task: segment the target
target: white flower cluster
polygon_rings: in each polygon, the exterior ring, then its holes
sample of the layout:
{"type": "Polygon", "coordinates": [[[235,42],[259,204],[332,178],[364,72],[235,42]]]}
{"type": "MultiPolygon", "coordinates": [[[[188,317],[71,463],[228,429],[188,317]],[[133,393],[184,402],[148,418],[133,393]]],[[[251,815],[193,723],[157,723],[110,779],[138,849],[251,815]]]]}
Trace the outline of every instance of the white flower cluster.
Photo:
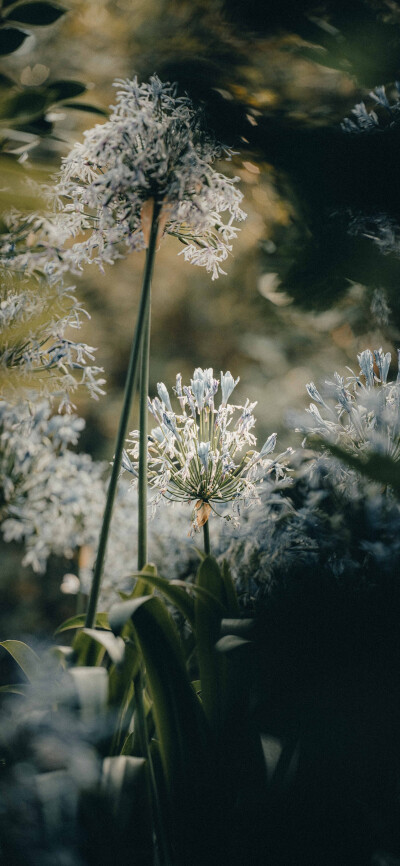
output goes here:
{"type": "Polygon", "coordinates": [[[189,98],[176,96],[176,85],[161,82],[156,75],[147,83],[139,84],[137,79],[117,81],[117,100],[108,121],[85,132],[83,143],[76,143],[64,161],[59,180],[53,192],[59,212],[46,218],[33,217],[28,227],[32,235],[29,248],[24,252],[14,251],[19,267],[43,269],[50,276],[57,277],[66,271],[78,272],[86,262],[111,263],[125,251],[143,249],[146,244],[143,234],[143,209],[149,201],[156,200],[161,208],[160,225],[165,232],[179,238],[184,244],[183,255],[186,260],[206,268],[215,280],[223,272],[221,265],[231,250],[231,242],[239,230],[233,223],[246,217],[240,206],[243,195],[234,185],[239,178],[229,178],[212,169],[212,162],[219,157],[233,155],[230,150],[217,145],[202,131],[199,113],[195,111],[189,98]],[[66,240],[76,241],[62,250],[66,240]],[[229,213],[227,223],[221,216],[229,213]]]}
{"type": "MultiPolygon", "coordinates": [[[[149,401],[149,409],[157,422],[148,438],[148,470],[149,484],[158,492],[152,504],[154,508],[162,497],[168,501],[195,502],[194,529],[204,524],[215,505],[233,503],[237,514],[241,504],[248,505],[259,501],[257,487],[260,481],[273,471],[278,478],[283,477],[285,470],[280,460],[291,452],[291,448],[274,459],[268,457],[275,449],[276,433],[271,434],[259,452],[255,450],[256,439],[252,432],[255,422],[253,410],[256,405],[247,400],[244,406],[231,405],[228,401],[237,383],[229,372],[221,373],[221,381],[214,378],[213,370],[196,368],[189,386],[182,386],[182,377],[178,373],[174,390],[181,406],[178,415],[173,410],[167,388],[162,382],[157,385],[159,396],[149,401]],[[221,399],[218,408],[214,405],[220,383],[221,399]],[[232,428],[233,415],[238,412],[239,416],[232,428]]],[[[123,468],[137,476],[139,452],[139,431],[133,431],[123,458],[123,468]]],[[[230,515],[222,515],[231,520],[230,515]]]]}
{"type": "Polygon", "coordinates": [[[395,382],[388,382],[388,376],[391,360],[391,353],[385,353],[381,348],[372,352],[368,349],[357,355],[361,371],[356,375],[350,370],[351,375],[345,378],[335,373],[333,382],[327,381],[327,394],[322,396],[312,381],[306,386],[309,395],[314,401],[306,411],[312,420],[299,428],[302,432],[315,433],[327,440],[339,444],[354,455],[367,450],[389,455],[394,460],[400,459],[400,372],[395,382]]]}
{"type": "Polygon", "coordinates": [[[359,103],[350,111],[354,118],[345,118],[341,125],[343,132],[352,134],[357,133],[381,131],[388,127],[392,128],[399,121],[400,111],[400,82],[395,82],[395,101],[390,102],[386,93],[385,87],[381,85],[377,87],[368,95],[380,113],[378,115],[375,110],[368,111],[364,102],[359,103]]]}
{"type": "Polygon", "coordinates": [[[84,385],[95,399],[105,391],[101,388],[105,381],[101,376],[103,369],[90,363],[94,360],[94,348],[71,339],[69,335],[70,329],[80,329],[83,315],[88,315],[74,296],[71,288],[59,284],[50,286],[48,282],[41,280],[37,283],[6,271],[0,274],[0,385],[4,397],[16,391],[21,398],[21,387],[40,395],[52,395],[60,401],[60,412],[63,407],[70,411],[72,406],[70,396],[80,385],[84,385]]]}
{"type": "MultiPolygon", "coordinates": [[[[75,415],[52,415],[49,401],[43,400],[35,405],[23,404],[13,405],[0,400],[0,523],[4,541],[22,543],[25,548],[23,564],[40,573],[45,570],[49,557],[53,555],[74,560],[73,568],[76,572],[80,550],[84,549],[84,566],[80,574],[82,591],[89,593],[92,569],[106,497],[107,483],[107,464],[91,460],[90,455],[73,452],[69,447],[77,444],[85,421],[75,415]]],[[[137,505],[129,480],[121,479],[118,491],[108,545],[100,603],[102,610],[114,599],[119,589],[130,589],[133,583],[126,578],[136,569],[137,551],[136,547],[137,505]]],[[[152,557],[165,577],[184,577],[191,554],[191,546],[186,537],[186,509],[177,506],[172,536],[169,515],[151,524],[149,535],[152,557]]]]}

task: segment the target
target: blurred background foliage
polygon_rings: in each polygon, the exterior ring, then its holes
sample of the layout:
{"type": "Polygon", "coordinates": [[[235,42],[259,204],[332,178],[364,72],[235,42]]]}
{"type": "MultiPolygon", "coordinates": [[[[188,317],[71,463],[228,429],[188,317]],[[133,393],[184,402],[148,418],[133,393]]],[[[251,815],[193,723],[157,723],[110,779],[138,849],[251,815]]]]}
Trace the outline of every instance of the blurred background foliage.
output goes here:
{"type": "MultiPolygon", "coordinates": [[[[228,275],[212,283],[201,270],[185,264],[172,238],[162,242],[155,268],[152,320],[151,394],[160,380],[171,386],[178,371],[189,378],[195,366],[212,366],[241,376],[238,399],[258,400],[259,440],[277,429],[281,444],[300,447],[301,436],[285,428],[286,409],[309,404],[304,384],[356,366],[356,352],[381,345],[393,352],[400,329],[400,262],[394,251],[384,256],[370,238],[348,232],[351,211],[366,217],[376,214],[396,225],[400,217],[398,157],[399,124],[390,122],[374,134],[346,134],[339,125],[361,99],[372,109],[371,89],[384,83],[389,92],[400,74],[400,5],[394,0],[310,1],[246,0],[67,0],[60,4],[3,0],[0,21],[0,103],[1,183],[4,208],[8,210],[18,174],[40,179],[55,172],[72,142],[101,117],[115,97],[111,82],[117,77],[146,77],[155,72],[164,80],[177,81],[181,91],[203,106],[207,123],[216,136],[239,151],[229,170],[240,177],[248,216],[227,267],[228,275]]],[[[98,459],[111,457],[136,309],[143,256],[137,253],[107,269],[105,274],[87,268],[75,291],[91,315],[82,337],[97,348],[96,362],[106,370],[108,396],[97,403],[78,400],[78,410],[88,421],[80,445],[98,459]]],[[[27,593],[50,597],[59,591],[49,577],[29,581],[22,568],[13,590],[23,602],[27,593]]],[[[13,552],[13,575],[19,557],[13,552]]],[[[22,206],[17,194],[12,204],[22,206]]]]}

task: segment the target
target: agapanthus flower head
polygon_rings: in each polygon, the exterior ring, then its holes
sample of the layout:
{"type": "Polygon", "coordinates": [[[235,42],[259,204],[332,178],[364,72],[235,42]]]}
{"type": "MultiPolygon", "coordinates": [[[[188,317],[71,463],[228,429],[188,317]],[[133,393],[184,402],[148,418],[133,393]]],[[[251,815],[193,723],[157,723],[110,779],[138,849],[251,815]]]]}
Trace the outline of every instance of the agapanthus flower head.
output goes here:
{"type": "MultiPolygon", "coordinates": [[[[148,471],[149,483],[156,491],[153,507],[163,498],[168,501],[194,503],[194,529],[206,523],[212,510],[219,514],[218,506],[232,504],[237,515],[240,511],[240,505],[250,505],[258,500],[258,486],[260,481],[273,472],[278,479],[284,477],[285,467],[281,460],[291,452],[291,448],[275,458],[270,457],[275,448],[276,434],[272,433],[259,452],[255,449],[256,439],[252,431],[256,422],[253,413],[256,404],[248,401],[243,405],[234,405],[228,402],[236,383],[229,371],[221,374],[220,380],[215,378],[212,369],[196,368],[189,385],[182,387],[182,377],[178,373],[174,390],[180,405],[178,413],[173,410],[169,392],[163,383],[157,384],[158,396],[149,400],[149,409],[157,423],[148,437],[148,471]]],[[[123,467],[137,476],[139,452],[139,432],[134,430],[130,435],[123,467]]],[[[233,515],[224,513],[224,517],[230,520],[233,515]]]]}
{"type": "Polygon", "coordinates": [[[372,352],[368,349],[358,355],[360,370],[358,374],[349,369],[351,376],[343,377],[335,372],[333,381],[327,381],[323,396],[313,382],[307,384],[306,388],[313,401],[306,411],[312,420],[301,424],[300,431],[308,433],[314,433],[331,442],[338,444],[354,454],[362,452],[376,452],[389,455],[394,460],[400,460],[400,372],[396,381],[388,381],[391,359],[391,355],[380,348],[372,352]]]}
{"type": "Polygon", "coordinates": [[[161,208],[159,230],[179,238],[184,244],[182,252],[186,260],[206,268],[214,278],[224,272],[221,265],[226,259],[239,229],[233,223],[246,217],[240,206],[243,196],[235,184],[238,178],[228,178],[214,169],[211,164],[219,157],[232,157],[232,151],[215,143],[202,127],[201,117],[187,96],[178,96],[176,84],[162,83],[155,74],[148,83],[139,84],[137,79],[116,81],[117,97],[108,121],[85,132],[83,142],[76,143],[64,161],[53,195],[59,212],[47,219],[38,220],[31,228],[36,236],[35,249],[28,250],[25,257],[27,265],[34,260],[53,275],[67,270],[78,271],[85,262],[110,263],[128,251],[146,247],[146,234],[153,201],[161,208]],[[59,250],[68,238],[74,241],[67,249],[59,250]]]}

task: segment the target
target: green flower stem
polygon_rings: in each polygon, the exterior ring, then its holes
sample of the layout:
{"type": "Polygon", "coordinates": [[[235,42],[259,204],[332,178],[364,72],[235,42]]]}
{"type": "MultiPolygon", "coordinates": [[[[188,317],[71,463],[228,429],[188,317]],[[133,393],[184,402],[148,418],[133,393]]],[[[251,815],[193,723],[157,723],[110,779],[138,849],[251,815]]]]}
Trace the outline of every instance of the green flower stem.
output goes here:
{"type": "Polygon", "coordinates": [[[140,397],[139,420],[139,454],[138,479],[138,572],[142,569],[147,561],[147,489],[148,483],[147,472],[148,456],[147,451],[148,429],[148,401],[149,379],[150,333],[151,311],[151,301],[149,292],[147,312],[147,319],[144,330],[142,345],[140,375],[140,397]]]}
{"type": "Polygon", "coordinates": [[[209,525],[209,521],[207,520],[203,525],[203,529],[204,551],[207,556],[208,555],[210,554],[210,546],[209,525]]]}
{"type": "Polygon", "coordinates": [[[149,306],[151,279],[153,270],[156,246],[160,205],[155,202],[153,212],[149,243],[147,250],[145,267],[139,308],[128,367],[125,388],[123,405],[120,418],[115,448],[115,452],[110,481],[108,489],[98,549],[85,623],[86,628],[92,628],[95,622],[97,605],[100,589],[102,572],[111,520],[113,507],[117,485],[133,395],[136,383],[143,333],[149,306]]]}

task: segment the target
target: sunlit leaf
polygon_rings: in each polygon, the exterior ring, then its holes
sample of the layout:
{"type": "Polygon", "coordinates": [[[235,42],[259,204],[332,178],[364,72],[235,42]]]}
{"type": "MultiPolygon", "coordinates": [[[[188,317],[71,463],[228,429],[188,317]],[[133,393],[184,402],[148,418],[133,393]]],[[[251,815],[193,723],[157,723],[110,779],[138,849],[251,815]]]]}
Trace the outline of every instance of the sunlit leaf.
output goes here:
{"type": "MultiPolygon", "coordinates": [[[[58,634],[71,629],[84,628],[86,618],[85,614],[78,614],[66,620],[56,629],[55,634],[58,634]]],[[[100,612],[96,616],[96,620],[95,624],[97,628],[104,629],[110,631],[110,626],[108,620],[108,614],[100,612]]]]}
{"type": "Polygon", "coordinates": [[[40,674],[40,660],[36,653],[26,644],[24,642],[17,640],[7,640],[0,643],[1,646],[13,657],[29,681],[33,680],[40,674]]]}
{"type": "Polygon", "coordinates": [[[114,664],[119,665],[123,661],[125,650],[125,645],[122,639],[114,636],[110,631],[104,631],[97,629],[84,628],[83,633],[102,645],[106,650],[111,660],[114,664]]]}

